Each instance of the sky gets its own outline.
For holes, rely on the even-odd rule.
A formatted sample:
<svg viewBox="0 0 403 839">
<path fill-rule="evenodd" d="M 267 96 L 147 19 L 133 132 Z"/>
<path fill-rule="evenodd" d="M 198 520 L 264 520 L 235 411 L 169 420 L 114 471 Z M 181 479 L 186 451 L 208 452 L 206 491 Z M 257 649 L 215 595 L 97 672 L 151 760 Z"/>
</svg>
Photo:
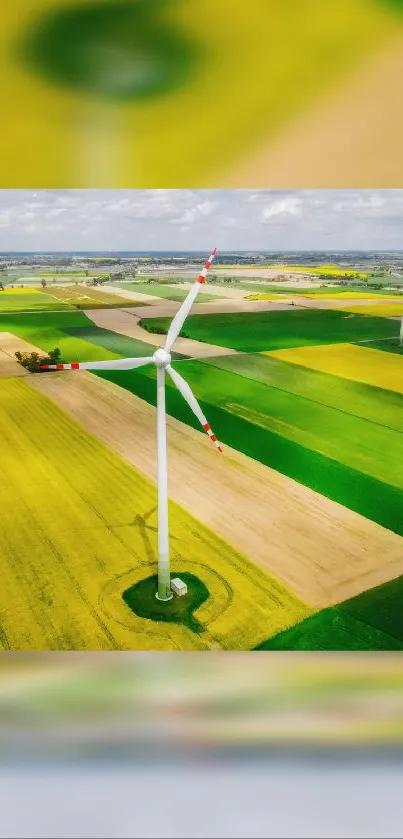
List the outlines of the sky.
<svg viewBox="0 0 403 839">
<path fill-rule="evenodd" d="M 403 248 L 403 190 L 160 190 L 0 190 L 0 251 L 86 251 L 209 250 L 216 245 L 220 251 L 259 250 L 390 250 Z"/>
</svg>

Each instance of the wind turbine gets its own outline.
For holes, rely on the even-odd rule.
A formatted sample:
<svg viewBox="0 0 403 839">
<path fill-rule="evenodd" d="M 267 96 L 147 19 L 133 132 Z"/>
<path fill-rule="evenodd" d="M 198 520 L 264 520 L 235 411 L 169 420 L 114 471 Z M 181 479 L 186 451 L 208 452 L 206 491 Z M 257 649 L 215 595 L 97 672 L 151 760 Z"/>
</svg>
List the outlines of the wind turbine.
<svg viewBox="0 0 403 839">
<path fill-rule="evenodd" d="M 172 599 L 170 572 L 168 513 L 167 456 L 166 426 L 165 377 L 167 372 L 170 377 L 218 450 L 223 451 L 220 445 L 188 384 L 179 373 L 171 367 L 171 351 L 176 340 L 196 298 L 201 286 L 204 282 L 217 251 L 215 247 L 171 323 L 169 328 L 164 346 L 156 350 L 151 357 L 129 358 L 108 361 L 45 365 L 40 366 L 42 370 L 130 370 L 153 363 L 157 369 L 157 474 L 158 496 L 158 589 L 155 597 L 163 602 Z"/>
</svg>

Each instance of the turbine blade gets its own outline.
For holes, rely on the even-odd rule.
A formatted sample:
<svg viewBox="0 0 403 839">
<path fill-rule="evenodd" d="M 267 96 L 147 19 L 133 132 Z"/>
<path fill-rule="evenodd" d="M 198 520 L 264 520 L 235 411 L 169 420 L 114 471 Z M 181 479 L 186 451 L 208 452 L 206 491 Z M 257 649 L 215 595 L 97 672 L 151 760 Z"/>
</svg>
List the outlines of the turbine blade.
<svg viewBox="0 0 403 839">
<path fill-rule="evenodd" d="M 216 447 L 222 453 L 222 448 L 216 437 L 212 431 L 210 426 L 187 382 L 169 365 L 167 365 L 166 369 L 174 383 L 193 412 Z"/>
<path fill-rule="evenodd" d="M 153 362 L 153 357 L 143 357 L 141 358 L 130 358 L 105 361 L 82 362 L 82 363 L 75 362 L 67 364 L 43 365 L 41 366 L 41 370 L 120 370 L 129 370 L 137 368 Z"/>
<path fill-rule="evenodd" d="M 209 269 L 215 257 L 217 250 L 215 247 L 209 258 L 206 262 L 200 274 L 193 285 L 178 311 L 174 317 L 169 328 L 164 348 L 169 353 L 179 334 L 185 320 L 189 313 L 201 286 L 205 281 Z"/>
</svg>

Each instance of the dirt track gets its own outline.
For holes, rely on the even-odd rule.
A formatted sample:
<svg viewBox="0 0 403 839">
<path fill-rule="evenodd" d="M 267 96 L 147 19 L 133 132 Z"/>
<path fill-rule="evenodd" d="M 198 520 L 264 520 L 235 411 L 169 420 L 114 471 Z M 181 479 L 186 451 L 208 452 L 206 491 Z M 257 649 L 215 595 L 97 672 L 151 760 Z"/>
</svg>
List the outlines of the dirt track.
<svg viewBox="0 0 403 839">
<path fill-rule="evenodd" d="M 154 301 L 159 302 L 165 298 L 159 298 L 153 295 L 149 295 L 143 292 L 136 292 L 126 289 L 112 285 L 112 286 L 106 284 L 101 286 L 101 291 L 116 295 L 118 297 L 123 297 L 123 298 L 136 300 L 140 302 L 144 301 L 151 305 Z"/>
<path fill-rule="evenodd" d="M 206 436 L 168 416 L 169 472 L 169 492 L 171 497 L 223 538 L 285 583 L 307 603 L 319 607 L 333 604 L 403 574 L 403 540 L 391 532 L 226 446 L 223 455 L 217 453 Z M 151 479 L 155 481 L 156 465 L 155 409 L 123 389 L 86 372 L 31 376 L 30 384 L 54 400 L 60 407 Z"/>
<path fill-rule="evenodd" d="M 243 299 L 248 293 L 248 291 L 229 286 L 220 286 L 210 285 L 208 282 L 200 286 L 198 299 L 200 300 L 203 296 L 214 296 L 222 298 L 237 299 Z M 179 290 L 188 291 L 192 288 L 193 284 L 192 282 L 187 282 L 185 283 L 181 283 Z M 175 290 L 179 287 L 173 284 L 169 286 Z"/>
<path fill-rule="evenodd" d="M 289 304 L 277 300 L 271 301 L 253 301 L 234 299 L 227 299 L 219 302 L 201 303 L 197 303 L 192 306 L 191 314 L 224 314 L 272 311 L 281 310 L 285 311 L 294 308 Z M 174 301 L 166 301 L 152 306 L 145 305 L 140 308 L 129 309 L 142 318 L 173 317 L 181 304 Z"/>
<path fill-rule="evenodd" d="M 25 369 L 19 365 L 14 356 L 16 351 L 27 352 L 42 352 L 41 350 L 8 332 L 0 332 L 0 377 L 12 377 L 16 376 L 20 377 L 29 375 Z"/>
<path fill-rule="evenodd" d="M 363 299 L 346 297 L 339 300 L 337 297 L 325 300 L 299 297 L 292 297 L 293 301 L 300 307 L 306 308 L 323 309 L 337 309 L 348 308 L 352 305 L 359 307 L 361 306 L 376 305 L 380 306 L 397 302 L 388 298 L 369 298 Z M 403 296 L 401 299 L 403 304 Z"/>
</svg>

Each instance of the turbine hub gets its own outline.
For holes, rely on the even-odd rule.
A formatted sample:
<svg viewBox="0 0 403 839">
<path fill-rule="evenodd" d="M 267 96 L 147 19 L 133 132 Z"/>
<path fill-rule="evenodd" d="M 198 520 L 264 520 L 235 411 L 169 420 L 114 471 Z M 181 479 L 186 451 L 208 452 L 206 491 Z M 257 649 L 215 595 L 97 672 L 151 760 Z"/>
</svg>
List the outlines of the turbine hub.
<svg viewBox="0 0 403 839">
<path fill-rule="evenodd" d="M 153 359 L 157 366 L 162 367 L 166 367 L 171 361 L 171 355 L 164 348 L 160 348 L 153 354 Z"/>
</svg>

